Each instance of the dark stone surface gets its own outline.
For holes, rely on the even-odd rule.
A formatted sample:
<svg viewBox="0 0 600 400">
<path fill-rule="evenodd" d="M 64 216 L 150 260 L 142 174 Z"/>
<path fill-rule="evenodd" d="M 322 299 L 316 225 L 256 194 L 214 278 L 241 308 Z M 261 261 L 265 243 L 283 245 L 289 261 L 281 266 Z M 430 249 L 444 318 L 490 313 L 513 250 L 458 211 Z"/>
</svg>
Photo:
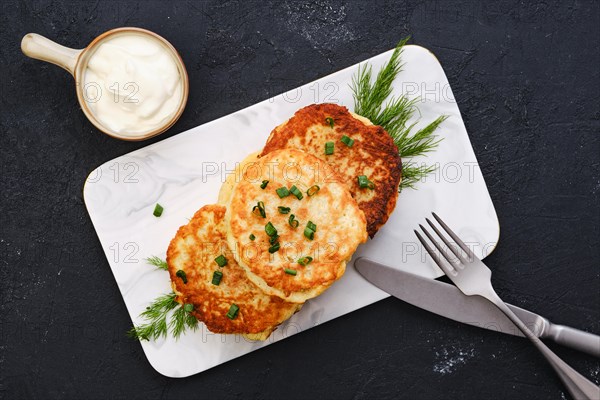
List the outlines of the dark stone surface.
<svg viewBox="0 0 600 400">
<path fill-rule="evenodd" d="M 105 161 L 232 112 L 385 51 L 406 34 L 435 53 L 446 70 L 498 212 L 502 230 L 500 245 L 488 260 L 498 292 L 507 301 L 535 310 L 557 322 L 600 333 L 599 175 L 599 6 L 595 1 L 399 2 L 203 2 L 164 1 L 160 2 L 3 1 L 0 21 L 1 87 L 0 337 L 0 398 L 355 398 L 520 398 L 561 398 L 565 395 L 557 378 L 529 342 L 448 321 L 391 298 L 191 378 L 176 380 L 162 377 L 150 367 L 139 345 L 124 336 L 131 323 L 84 206 L 81 187 L 88 172 Z M 143 143 L 122 143 L 97 132 L 78 109 L 72 78 L 60 68 L 23 57 L 18 46 L 24 33 L 37 32 L 71 47 L 82 47 L 107 29 L 125 25 L 145 27 L 167 37 L 181 53 L 190 73 L 191 95 L 184 116 L 165 136 Z M 599 360 L 551 344 L 571 365 L 598 383 L 600 370 Z"/>
</svg>

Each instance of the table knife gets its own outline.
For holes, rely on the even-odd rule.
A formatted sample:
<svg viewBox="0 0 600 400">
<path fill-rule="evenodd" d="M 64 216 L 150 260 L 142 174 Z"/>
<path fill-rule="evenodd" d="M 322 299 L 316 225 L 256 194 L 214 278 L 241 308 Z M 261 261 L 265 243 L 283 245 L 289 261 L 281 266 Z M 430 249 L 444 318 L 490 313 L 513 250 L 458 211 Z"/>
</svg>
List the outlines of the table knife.
<svg viewBox="0 0 600 400">
<path fill-rule="evenodd" d="M 419 276 L 384 265 L 362 257 L 355 260 L 355 267 L 360 274 L 374 285 L 388 293 L 410 304 L 453 320 L 487 329 L 518 336 L 524 336 L 521 332 L 504 314 L 488 301 L 478 296 L 466 296 L 453 285 L 432 279 Z M 548 319 L 534 313 L 506 303 L 512 310 L 537 336 L 543 339 L 550 339 L 562 345 L 587 353 L 596 357 L 600 357 L 600 336 L 565 326 L 551 323 Z"/>
</svg>

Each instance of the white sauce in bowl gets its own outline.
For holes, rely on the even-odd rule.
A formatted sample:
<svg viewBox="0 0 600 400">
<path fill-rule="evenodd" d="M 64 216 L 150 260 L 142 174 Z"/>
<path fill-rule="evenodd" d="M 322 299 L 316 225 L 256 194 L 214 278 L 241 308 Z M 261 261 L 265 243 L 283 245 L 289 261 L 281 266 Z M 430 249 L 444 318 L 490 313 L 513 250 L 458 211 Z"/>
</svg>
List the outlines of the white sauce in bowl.
<svg viewBox="0 0 600 400">
<path fill-rule="evenodd" d="M 86 103 L 94 116 L 104 127 L 113 132 L 134 138 L 162 127 L 170 122 L 177 112 L 183 100 L 183 82 L 174 55 L 158 40 L 151 36 L 132 33 L 110 36 L 101 42 L 90 56 L 84 72 L 84 88 L 83 92 Z"/>
</svg>

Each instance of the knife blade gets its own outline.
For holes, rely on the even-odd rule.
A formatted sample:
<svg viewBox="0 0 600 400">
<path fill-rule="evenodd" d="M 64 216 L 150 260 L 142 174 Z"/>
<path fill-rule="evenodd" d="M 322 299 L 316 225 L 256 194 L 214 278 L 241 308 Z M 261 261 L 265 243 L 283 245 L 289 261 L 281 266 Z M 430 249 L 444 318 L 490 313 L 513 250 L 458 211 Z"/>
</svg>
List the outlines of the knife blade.
<svg viewBox="0 0 600 400">
<path fill-rule="evenodd" d="M 490 301 L 478 296 L 466 296 L 457 288 L 453 285 L 399 270 L 362 257 L 355 260 L 355 268 L 365 279 L 386 292 L 410 304 L 453 320 L 475 326 L 517 336 L 524 336 L 520 330 L 497 308 Z M 589 354 L 600 358 L 600 336 L 592 334 L 562 325 L 553 324 L 547 319 L 539 315 L 507 303 L 509 307 L 538 337 L 551 339 L 558 343 Z"/>
</svg>

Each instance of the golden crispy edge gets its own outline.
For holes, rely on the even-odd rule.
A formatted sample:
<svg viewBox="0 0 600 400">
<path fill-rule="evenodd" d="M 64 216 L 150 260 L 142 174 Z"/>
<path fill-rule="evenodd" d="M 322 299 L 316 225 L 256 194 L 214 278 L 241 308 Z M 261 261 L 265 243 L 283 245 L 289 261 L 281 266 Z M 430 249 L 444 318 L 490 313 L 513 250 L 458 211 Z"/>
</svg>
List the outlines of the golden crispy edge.
<svg viewBox="0 0 600 400">
<path fill-rule="evenodd" d="M 285 322 L 285 320 L 278 325 L 274 325 L 268 328 L 261 332 L 253 333 L 241 333 L 242 336 L 249 340 L 258 341 L 263 341 L 267 340 L 270 336 L 281 324 Z M 177 295 L 176 300 L 179 304 L 184 305 L 184 300 L 180 297 L 182 294 L 176 290 L 175 284 L 171 281 L 171 285 L 174 291 Z M 294 312 L 289 315 L 288 319 L 296 313 L 302 309 L 303 303 L 299 303 L 296 308 Z"/>
<path fill-rule="evenodd" d="M 402 180 L 402 163 L 400 159 L 400 166 L 399 164 L 400 171 L 398 183 L 398 187 L 394 194 L 391 195 L 386 206 L 386 212 L 380 220 L 375 225 L 373 231 L 373 235 L 370 235 L 372 238 L 375 234 L 388 220 L 395 208 L 399 194 L 399 186 Z M 353 112 L 350 112 L 351 116 L 360 121 L 364 124 L 368 126 L 374 125 L 368 118 L 364 117 Z"/>
<path fill-rule="evenodd" d="M 270 327 L 262 332 L 254 333 L 245 333 L 241 335 L 249 340 L 258 341 L 263 341 L 267 340 L 270 336 L 281 324 Z M 304 304 L 305 303 L 298 303 L 296 308 L 294 312 L 289 315 L 286 321 L 293 316 L 293 315 L 301 310 Z"/>
</svg>

